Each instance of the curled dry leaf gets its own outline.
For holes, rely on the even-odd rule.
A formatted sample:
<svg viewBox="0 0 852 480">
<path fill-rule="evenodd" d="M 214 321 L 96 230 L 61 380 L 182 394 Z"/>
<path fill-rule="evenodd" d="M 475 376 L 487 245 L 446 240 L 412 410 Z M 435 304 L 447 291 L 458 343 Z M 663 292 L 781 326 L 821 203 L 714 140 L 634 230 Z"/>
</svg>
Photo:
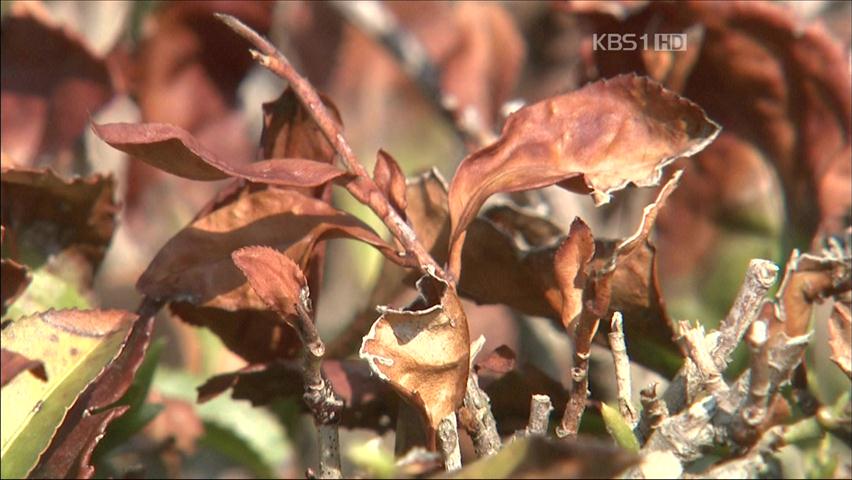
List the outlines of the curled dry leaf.
<svg viewBox="0 0 852 480">
<path fill-rule="evenodd" d="M 621 22 L 602 18 L 594 19 L 594 32 L 612 35 L 670 33 L 690 33 L 690 28 L 699 27 L 705 31 L 700 43 L 690 43 L 681 59 L 675 54 L 664 80 L 667 87 L 678 91 L 702 106 L 724 129 L 718 141 L 696 156 L 687 169 L 683 187 L 673 197 L 670 208 L 661 216 L 658 243 L 661 250 L 661 270 L 673 287 L 691 281 L 700 292 L 717 265 L 729 265 L 725 258 L 726 234 L 745 227 L 775 236 L 781 235 L 776 209 L 785 208 L 790 231 L 783 232 L 789 245 L 804 247 L 823 234 L 837 233 L 848 225 L 852 184 L 852 93 L 848 51 L 818 22 L 810 22 L 798 16 L 794 10 L 773 2 L 649 2 L 646 8 Z M 653 73 L 667 52 L 597 50 L 593 53 L 597 68 L 605 77 L 628 71 Z M 775 197 L 774 183 L 779 180 L 785 198 L 782 205 Z M 750 255 L 738 259 L 744 269 Z"/>
<path fill-rule="evenodd" d="M 587 282 L 587 268 L 595 253 L 595 244 L 589 227 L 578 217 L 573 221 L 568 235 L 557 250 L 554 259 L 554 274 L 562 295 L 562 307 L 561 316 L 564 327 L 569 330 L 575 326 L 575 321 L 583 309 L 583 295 Z"/>
<path fill-rule="evenodd" d="M 38 266 L 52 256 L 65 251 L 83 257 L 90 266 L 89 277 L 94 273 L 104 256 L 115 226 L 116 205 L 113 198 L 114 183 L 111 176 L 94 175 L 65 181 L 51 170 L 17 169 L 3 168 L 0 189 L 3 198 L 10 200 L 2 203 L 2 223 L 5 228 L 4 251 L 9 252 L 9 256 L 30 266 Z"/>
<path fill-rule="evenodd" d="M 13 351 L 3 348 L 0 352 L 2 355 L 2 374 L 0 377 L 0 386 L 4 386 L 12 380 L 19 374 L 28 371 L 41 380 L 47 381 L 47 376 L 44 365 L 41 361 L 32 359 Z"/>
<path fill-rule="evenodd" d="M 348 428 L 369 428 L 382 432 L 392 427 L 396 416 L 398 396 L 394 394 L 390 386 L 371 373 L 370 368 L 361 360 L 324 360 L 322 367 L 323 375 L 330 381 L 335 392 L 345 403 L 341 416 L 341 425 Z M 238 371 L 218 375 L 211 378 L 198 388 L 198 402 L 205 402 L 232 388 L 232 398 L 248 400 L 254 405 L 267 405 L 276 400 L 288 398 L 300 399 L 304 393 L 302 369 L 303 363 L 293 360 L 250 365 Z M 307 411 L 307 405 L 300 400 L 298 404 Z"/>
<path fill-rule="evenodd" d="M 7 478 L 23 478 L 34 468 L 39 457 L 54 437 L 57 428 L 66 416 L 67 411 L 81 397 L 86 388 L 120 352 L 135 318 L 133 314 L 119 310 L 87 311 L 71 310 L 51 311 L 21 318 L 2 329 L 3 346 L 31 358 L 36 358 L 43 362 L 48 380 L 44 381 L 28 375 L 18 377 L 2 389 L 2 477 Z"/>
<path fill-rule="evenodd" d="M 590 84 L 574 92 L 549 99 L 524 108 L 509 117 L 497 142 L 470 155 L 462 161 L 450 186 L 449 201 L 451 219 L 450 264 L 452 272 L 459 273 L 464 233 L 487 198 L 495 193 L 521 191 L 558 184 L 575 191 L 592 194 L 598 203 L 607 201 L 610 193 L 633 183 L 639 186 L 649 186 L 658 184 L 664 167 L 678 158 L 695 154 L 711 142 L 718 133 L 719 127 L 705 116 L 698 106 L 643 77 L 624 75 Z"/>
<path fill-rule="evenodd" d="M 831 358 L 841 369 L 846 375 L 852 377 L 852 314 L 849 307 L 838 302 L 834 304 L 834 309 L 829 319 L 828 329 L 829 335 L 829 346 L 831 350 Z"/>
<path fill-rule="evenodd" d="M 794 251 L 787 265 L 785 275 L 777 295 L 777 302 L 779 306 L 779 321 L 772 324 L 769 329 L 773 332 L 779 329 L 785 332 L 788 337 L 792 338 L 804 335 L 808 332 L 815 302 L 821 302 L 827 297 L 852 290 L 852 274 L 848 260 L 804 254 Z"/>
<path fill-rule="evenodd" d="M 105 142 L 118 149 L 163 170 L 185 178 L 196 180 L 220 180 L 233 176 L 256 182 L 289 187 L 317 187 L 342 176 L 346 173 L 328 163 L 296 158 L 273 159 L 252 163 L 225 162 L 205 147 L 188 132 L 173 125 L 152 123 L 146 124 L 115 123 L 102 125 L 92 124 L 92 130 Z"/>
<path fill-rule="evenodd" d="M 418 408 L 425 421 L 430 444 L 434 447 L 436 430 L 441 420 L 459 407 L 464 397 L 469 369 L 470 343 L 467 320 L 455 290 L 453 286 L 429 274 L 417 282 L 421 297 L 405 310 L 396 310 L 385 307 L 379 309 L 382 313 L 363 340 L 359 356 L 367 361 L 372 371 L 381 379 L 387 382 L 408 402 Z"/>
<path fill-rule="evenodd" d="M 390 202 L 392 207 L 405 219 L 406 215 L 407 202 L 406 193 L 406 178 L 399 165 L 391 155 L 383 150 L 379 150 L 374 168 L 373 178 L 380 191 L 387 197 Z"/>
<path fill-rule="evenodd" d="M 39 155 L 52 153 L 71 148 L 83 131 L 90 117 L 113 96 L 112 85 L 106 63 L 92 52 L 77 35 L 28 12 L 25 4 L 14 5 L 8 17 L 4 12 L 0 60 L 0 93 L 3 105 L 0 135 L 3 139 L 3 151 L 22 165 L 31 166 L 35 164 Z"/>
</svg>

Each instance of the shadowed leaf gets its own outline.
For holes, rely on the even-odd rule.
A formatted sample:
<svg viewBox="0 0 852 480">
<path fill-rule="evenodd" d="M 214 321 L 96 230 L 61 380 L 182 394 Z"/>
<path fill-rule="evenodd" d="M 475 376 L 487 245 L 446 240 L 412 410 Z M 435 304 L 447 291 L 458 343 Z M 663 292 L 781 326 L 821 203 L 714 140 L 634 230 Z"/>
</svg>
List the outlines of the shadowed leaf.
<svg viewBox="0 0 852 480">
<path fill-rule="evenodd" d="M 38 360 L 33 360 L 13 351 L 3 348 L 0 352 L 2 355 L 2 377 L 0 377 L 0 386 L 4 386 L 12 380 L 19 374 L 28 371 L 41 380 L 47 381 L 47 375 L 43 363 Z"/>
<path fill-rule="evenodd" d="M 639 458 L 634 454 L 590 438 L 557 440 L 538 436 L 515 439 L 495 455 L 483 458 L 466 466 L 458 471 L 445 474 L 440 478 L 616 478 L 617 475 L 638 462 Z"/>
<path fill-rule="evenodd" d="M 395 251 L 362 222 L 322 201 L 292 191 L 277 189 L 268 189 L 245 195 L 197 220 L 182 230 L 164 246 L 140 278 L 137 286 L 144 293 L 153 298 L 186 302 L 200 306 L 215 307 L 231 311 L 243 309 L 268 310 L 267 306 L 250 287 L 231 259 L 232 252 L 246 246 L 261 245 L 272 247 L 284 252 L 304 270 L 315 245 L 322 240 L 334 238 L 354 238 L 374 246 L 391 259 L 400 260 Z"/>
</svg>

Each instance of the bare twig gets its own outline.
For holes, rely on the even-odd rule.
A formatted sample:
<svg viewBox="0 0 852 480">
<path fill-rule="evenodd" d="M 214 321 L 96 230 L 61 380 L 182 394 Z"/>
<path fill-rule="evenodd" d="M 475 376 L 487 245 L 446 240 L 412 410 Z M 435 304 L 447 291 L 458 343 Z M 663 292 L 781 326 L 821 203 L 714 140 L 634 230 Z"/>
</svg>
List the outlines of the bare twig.
<svg viewBox="0 0 852 480">
<path fill-rule="evenodd" d="M 638 416 L 636 410 L 631 401 L 631 393 L 632 389 L 631 384 L 630 361 L 627 353 L 622 322 L 622 316 L 620 312 L 614 312 L 611 321 L 611 331 L 608 335 L 609 342 L 615 368 L 616 386 L 617 396 L 619 409 L 622 416 L 633 428 L 638 421 Z"/>
<path fill-rule="evenodd" d="M 480 146 L 489 144 L 496 140 L 496 135 L 485 126 L 479 112 L 471 106 L 460 105 L 457 99 L 442 90 L 438 69 L 430 59 L 424 47 L 418 39 L 401 25 L 393 14 L 381 2 L 373 1 L 332 1 L 332 5 L 348 21 L 388 50 L 436 109 L 455 129 L 463 141 Z"/>
<path fill-rule="evenodd" d="M 743 284 L 728 314 L 719 327 L 720 335 L 716 346 L 712 352 L 713 360 L 720 370 L 724 370 L 729 362 L 729 357 L 740 342 L 759 312 L 767 292 L 776 281 L 779 269 L 774 263 L 761 259 L 753 259 L 749 264 Z"/>
<path fill-rule="evenodd" d="M 707 391 L 718 399 L 728 391 L 728 387 L 723 378 L 710 353 L 705 346 L 705 337 L 704 328 L 698 324 L 694 327 L 690 327 L 688 322 L 680 322 L 680 328 L 681 336 L 679 340 L 682 344 L 702 381 L 702 385 Z"/>
<path fill-rule="evenodd" d="M 720 331 L 709 334 L 715 337 L 709 343 L 716 346 L 709 350 L 713 361 L 719 371 L 724 371 L 729 361 L 729 356 L 734 350 L 757 315 L 768 290 L 777 278 L 778 267 L 767 260 L 753 259 L 749 265 L 742 285 L 731 309 L 720 327 Z M 701 385 L 694 363 L 688 361 L 677 374 L 663 395 L 665 401 L 670 412 L 680 411 L 694 398 Z"/>
<path fill-rule="evenodd" d="M 453 471 L 461 468 L 461 457 L 457 426 L 456 413 L 451 413 L 441 420 L 438 427 L 437 432 L 438 445 L 447 471 Z"/>
<path fill-rule="evenodd" d="M 423 272 L 430 268 L 438 278 L 447 279 L 444 271 L 430 255 L 418 240 L 413 230 L 391 206 L 387 198 L 381 191 L 359 161 L 343 136 L 338 125 L 309 81 L 298 73 L 283 54 L 267 40 L 235 17 L 224 14 L 215 15 L 230 28 L 253 44 L 259 51 L 251 50 L 252 57 L 260 64 L 288 82 L 324 135 L 341 158 L 348 171 L 357 178 L 353 181 L 348 182 L 345 186 L 357 200 L 371 208 L 405 249 L 407 254 L 412 255 Z"/>
<path fill-rule="evenodd" d="M 574 333 L 574 344 L 575 348 L 574 357 L 575 362 L 571 371 L 572 381 L 572 389 L 560 424 L 556 431 L 558 437 L 576 437 L 589 393 L 588 388 L 588 372 L 591 344 L 599 325 L 599 317 L 590 311 L 592 309 L 585 309 L 580 317 L 578 325 Z"/>
<path fill-rule="evenodd" d="M 753 323 L 747 339 L 751 353 L 749 391 L 748 397 L 745 406 L 741 411 L 742 420 L 751 426 L 757 426 L 765 420 L 770 390 L 770 373 L 769 350 L 767 346 L 767 323 L 760 320 Z"/>
<path fill-rule="evenodd" d="M 688 462 L 701 457 L 701 449 L 713 443 L 715 430 L 710 420 L 716 412 L 716 400 L 711 394 L 698 401 L 682 412 L 667 419 L 651 434 L 642 449 L 643 452 L 658 451 L 670 451 L 683 462 Z"/>
<path fill-rule="evenodd" d="M 342 478 L 340 455 L 338 426 L 344 402 L 339 398 L 322 372 L 322 362 L 325 352 L 325 347 L 317 331 L 311 312 L 310 296 L 306 286 L 301 292 L 297 308 L 299 322 L 297 330 L 304 346 L 304 365 L 302 374 L 305 392 L 303 397 L 311 412 L 318 430 L 319 454 L 319 469 L 318 478 Z"/>
<path fill-rule="evenodd" d="M 656 391 L 658 384 L 655 382 L 640 392 L 641 401 L 643 408 L 639 424 L 634 430 L 639 441 L 642 442 L 668 418 L 669 414 L 666 404 L 658 395 Z"/>
<path fill-rule="evenodd" d="M 546 395 L 533 394 L 531 398 L 529 421 L 525 431 L 526 435 L 546 435 L 548 427 L 550 414 L 554 409 L 550 397 Z"/>
<path fill-rule="evenodd" d="M 496 422 L 490 406 L 490 400 L 486 393 L 479 387 L 477 377 L 472 368 L 468 378 L 462 411 L 462 425 L 471 436 L 476 454 L 480 457 L 492 455 L 498 452 L 502 446 L 501 439 L 497 431 Z"/>
</svg>

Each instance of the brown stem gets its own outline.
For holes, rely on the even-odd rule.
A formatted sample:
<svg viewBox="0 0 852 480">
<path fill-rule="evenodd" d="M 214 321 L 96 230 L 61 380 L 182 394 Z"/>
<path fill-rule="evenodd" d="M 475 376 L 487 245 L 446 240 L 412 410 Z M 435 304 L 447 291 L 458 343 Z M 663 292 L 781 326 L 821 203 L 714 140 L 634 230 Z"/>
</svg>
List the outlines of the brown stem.
<svg viewBox="0 0 852 480">
<path fill-rule="evenodd" d="M 559 427 L 556 432 L 558 437 L 576 437 L 589 393 L 588 388 L 588 369 L 592 340 L 598 328 L 599 322 L 599 316 L 586 309 L 584 309 L 574 335 L 575 352 L 574 357 L 574 365 L 571 370 L 572 382 L 572 389 Z"/>
<path fill-rule="evenodd" d="M 443 270 L 429 254 L 418 240 L 413 230 L 395 210 L 359 161 L 343 136 L 338 125 L 311 84 L 295 70 L 286 57 L 272 44 L 252 29 L 233 16 L 216 13 L 216 17 L 237 33 L 249 41 L 259 51 L 251 50 L 252 57 L 260 64 L 288 82 L 312 118 L 338 154 L 348 171 L 357 178 L 345 184 L 346 188 L 357 200 L 371 208 L 405 249 L 407 254 L 412 255 L 424 272 L 431 269 L 438 278 L 447 279 Z"/>
<path fill-rule="evenodd" d="M 665 403 L 656 392 L 658 384 L 655 382 L 640 392 L 640 400 L 643 407 L 639 424 L 635 430 L 639 441 L 642 442 L 652 434 L 669 416 L 669 412 Z"/>
<path fill-rule="evenodd" d="M 488 456 L 497 453 L 502 446 L 501 439 L 497 431 L 496 422 L 491 409 L 490 400 L 486 393 L 479 387 L 476 373 L 471 369 L 468 379 L 463 405 L 460 411 L 460 420 L 462 425 L 471 437 L 474 444 L 474 449 L 478 457 Z"/>
</svg>

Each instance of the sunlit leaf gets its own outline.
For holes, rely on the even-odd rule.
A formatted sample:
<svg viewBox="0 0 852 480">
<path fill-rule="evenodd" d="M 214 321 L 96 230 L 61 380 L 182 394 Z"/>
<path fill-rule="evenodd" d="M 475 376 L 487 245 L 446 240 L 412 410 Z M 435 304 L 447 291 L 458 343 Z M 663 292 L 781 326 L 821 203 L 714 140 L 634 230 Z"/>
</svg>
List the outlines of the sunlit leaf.
<svg viewBox="0 0 852 480">
<path fill-rule="evenodd" d="M 66 310 L 49 312 L 19 319 L 2 330 L 3 345 L 31 358 L 37 358 L 43 361 L 48 378 L 47 383 L 29 375 L 17 377 L 0 391 L 2 396 L 2 474 L 3 478 L 24 477 L 32 469 L 41 453 L 47 446 L 67 411 L 86 387 L 118 353 L 126 338 L 135 316 L 129 313 L 115 310 L 93 311 Z"/>
</svg>

